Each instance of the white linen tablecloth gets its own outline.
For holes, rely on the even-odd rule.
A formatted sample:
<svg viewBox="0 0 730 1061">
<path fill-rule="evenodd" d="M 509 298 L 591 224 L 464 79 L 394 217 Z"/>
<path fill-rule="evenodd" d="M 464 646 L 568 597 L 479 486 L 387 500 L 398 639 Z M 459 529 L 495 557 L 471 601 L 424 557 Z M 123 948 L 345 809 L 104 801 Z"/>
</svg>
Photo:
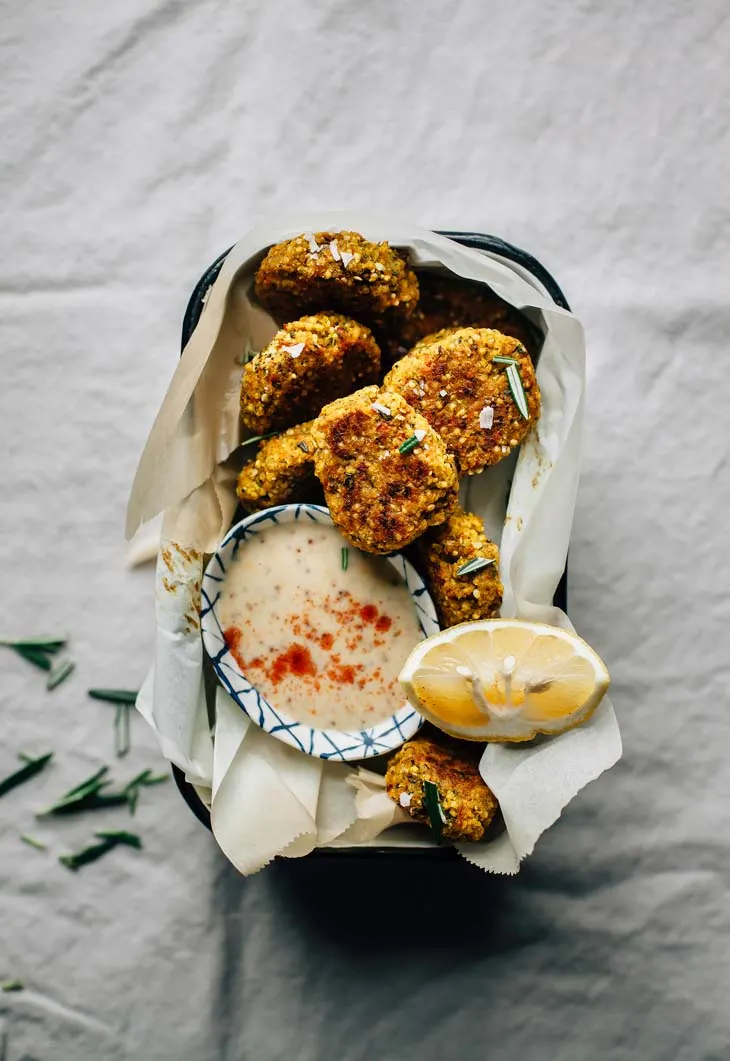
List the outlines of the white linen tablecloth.
<svg viewBox="0 0 730 1061">
<path fill-rule="evenodd" d="M 9 4 L 0 10 L 0 124 L 3 148 L 0 282 L 3 634 L 68 631 L 78 670 L 63 686 L 46 695 L 42 675 L 4 649 L 0 661 L 0 777 L 13 770 L 17 751 L 57 750 L 57 762 L 42 778 L 0 799 L 0 980 L 22 978 L 26 991 L 0 995 L 0 1053 L 4 1061 L 243 1061 L 396 1061 L 406 1057 L 549 1061 L 719 1061 L 730 1056 L 728 681 L 728 335 L 728 12 L 723 0 L 668 4 L 370 0 L 219 4 L 178 0 Z M 576 626 L 608 661 L 625 745 L 624 761 L 578 798 L 514 880 L 491 879 L 460 863 L 314 861 L 278 865 L 248 881 L 238 878 L 169 784 L 143 793 L 135 823 L 145 850 L 120 849 L 74 876 L 55 857 L 86 843 L 93 827 L 125 827 L 125 813 L 45 824 L 33 820 L 35 809 L 112 757 L 111 707 L 86 700 L 87 686 L 138 686 L 151 658 L 152 572 L 124 569 L 123 516 L 134 466 L 174 365 L 186 297 L 205 266 L 261 215 L 319 208 L 399 212 L 426 226 L 488 231 L 526 247 L 552 271 L 587 328 L 589 383 L 585 461 L 570 558 L 570 612 Z M 121 778 L 160 760 L 152 737 L 135 718 L 132 755 L 114 771 Z M 46 856 L 18 842 L 24 830 L 52 843 Z"/>
</svg>

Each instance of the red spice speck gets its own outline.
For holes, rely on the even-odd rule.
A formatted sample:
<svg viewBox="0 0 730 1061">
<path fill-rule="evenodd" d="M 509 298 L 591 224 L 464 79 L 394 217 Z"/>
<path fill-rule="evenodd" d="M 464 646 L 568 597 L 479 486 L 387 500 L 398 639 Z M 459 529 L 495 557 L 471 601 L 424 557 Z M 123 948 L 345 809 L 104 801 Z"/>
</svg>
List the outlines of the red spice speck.
<svg viewBox="0 0 730 1061">
<path fill-rule="evenodd" d="M 232 626 L 223 631 L 223 638 L 231 654 L 241 669 L 243 670 L 245 666 L 241 651 L 241 646 L 242 632 L 239 628 Z"/>
<path fill-rule="evenodd" d="M 354 684 L 355 680 L 356 672 L 362 669 L 360 665 L 355 666 L 351 665 L 344 665 L 340 666 L 331 666 L 327 673 L 328 677 L 336 684 Z"/>
<path fill-rule="evenodd" d="M 386 615 L 381 615 L 377 620 L 376 625 L 376 630 L 382 633 L 387 631 L 392 627 L 393 619 Z"/>
<path fill-rule="evenodd" d="M 323 649 L 327 651 L 331 650 L 333 646 L 334 642 L 334 636 L 330 633 L 324 633 L 320 638 L 320 644 Z"/>
<path fill-rule="evenodd" d="M 305 645 L 293 644 L 285 651 L 279 654 L 273 662 L 270 669 L 269 678 L 275 684 L 279 684 L 287 674 L 293 674 L 300 677 L 317 677 L 317 668 L 312 658 L 310 650 Z"/>
<path fill-rule="evenodd" d="M 378 616 L 378 611 L 375 605 L 369 604 L 361 607 L 360 610 L 360 616 L 364 622 L 372 623 L 375 622 Z"/>
</svg>

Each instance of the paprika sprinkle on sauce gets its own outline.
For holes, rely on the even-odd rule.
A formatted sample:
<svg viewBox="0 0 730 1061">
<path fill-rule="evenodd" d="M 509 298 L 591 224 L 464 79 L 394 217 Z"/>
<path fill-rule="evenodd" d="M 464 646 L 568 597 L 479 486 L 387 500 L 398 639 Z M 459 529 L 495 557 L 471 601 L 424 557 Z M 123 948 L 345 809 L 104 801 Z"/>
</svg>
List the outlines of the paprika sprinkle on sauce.
<svg viewBox="0 0 730 1061">
<path fill-rule="evenodd" d="M 404 660 L 422 636 L 410 594 L 396 570 L 384 558 L 365 555 L 350 546 L 346 569 L 341 562 L 342 538 L 334 528 L 324 524 L 303 526 L 294 522 L 268 526 L 247 542 L 228 569 L 217 608 L 227 645 L 243 673 L 273 706 L 298 721 L 321 728 L 363 729 L 387 718 L 405 705 L 397 678 Z"/>
</svg>

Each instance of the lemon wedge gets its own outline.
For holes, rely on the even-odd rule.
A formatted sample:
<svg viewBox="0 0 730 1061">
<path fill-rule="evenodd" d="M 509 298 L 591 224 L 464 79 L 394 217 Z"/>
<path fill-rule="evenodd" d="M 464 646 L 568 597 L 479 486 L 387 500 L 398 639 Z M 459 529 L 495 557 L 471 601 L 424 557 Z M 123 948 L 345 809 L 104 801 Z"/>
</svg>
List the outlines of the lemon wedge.
<svg viewBox="0 0 730 1061">
<path fill-rule="evenodd" d="M 512 742 L 529 740 L 540 734 L 557 734 L 581 724 L 593 713 L 607 691 L 610 680 L 605 665 L 592 648 L 572 631 L 539 623 L 510 619 L 493 619 L 460 624 L 422 640 L 408 657 L 399 679 L 411 704 L 429 721 L 451 735 L 471 740 Z"/>
</svg>

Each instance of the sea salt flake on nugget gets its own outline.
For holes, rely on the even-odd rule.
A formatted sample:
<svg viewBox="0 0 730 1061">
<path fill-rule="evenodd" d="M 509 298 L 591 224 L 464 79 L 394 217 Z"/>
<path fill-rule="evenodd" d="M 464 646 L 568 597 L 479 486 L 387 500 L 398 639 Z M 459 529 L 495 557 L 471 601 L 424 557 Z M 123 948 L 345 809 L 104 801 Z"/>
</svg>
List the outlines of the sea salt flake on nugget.
<svg viewBox="0 0 730 1061">
<path fill-rule="evenodd" d="M 492 428 L 494 421 L 494 409 L 490 406 L 484 406 L 480 412 L 479 417 L 479 426 L 483 429 L 488 429 Z"/>
<path fill-rule="evenodd" d="M 332 518 L 340 531 L 352 544 L 366 552 L 381 554 L 397 551 L 409 544 L 431 526 L 444 521 L 456 503 L 458 484 L 455 466 L 442 441 L 423 418 L 401 396 L 370 386 L 326 406 L 314 423 L 312 433 L 316 446 L 315 471 L 323 487 Z M 404 449 L 417 430 L 422 437 L 420 444 Z M 388 419 L 372 407 L 381 403 L 393 414 Z"/>
</svg>

